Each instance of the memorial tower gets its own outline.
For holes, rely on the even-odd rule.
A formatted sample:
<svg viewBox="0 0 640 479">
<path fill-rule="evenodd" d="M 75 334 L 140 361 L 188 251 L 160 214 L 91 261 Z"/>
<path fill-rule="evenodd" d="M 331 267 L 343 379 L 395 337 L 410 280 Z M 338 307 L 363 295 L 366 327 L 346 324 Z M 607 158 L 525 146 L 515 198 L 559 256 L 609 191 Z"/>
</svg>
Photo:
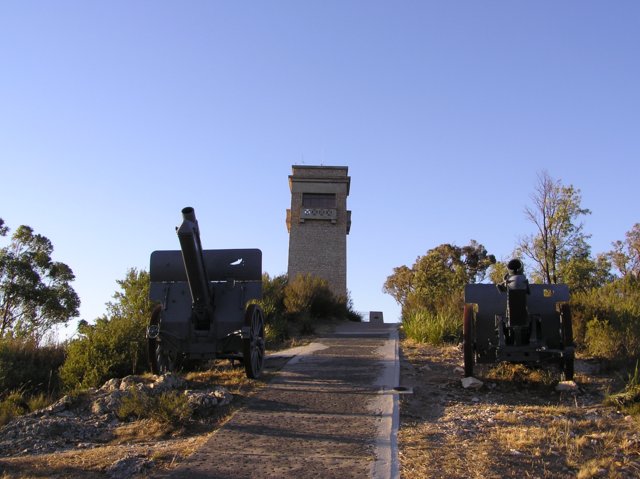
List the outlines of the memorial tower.
<svg viewBox="0 0 640 479">
<path fill-rule="evenodd" d="M 289 181 L 291 193 L 291 207 L 287 210 L 286 223 L 289 234 L 288 276 L 290 280 L 299 274 L 309 274 L 325 279 L 334 293 L 339 296 L 346 298 L 347 290 L 346 237 L 349 233 L 351 225 L 351 211 L 347 210 L 346 203 L 350 188 L 350 179 L 347 166 L 319 166 L 293 165 Z"/>
</svg>

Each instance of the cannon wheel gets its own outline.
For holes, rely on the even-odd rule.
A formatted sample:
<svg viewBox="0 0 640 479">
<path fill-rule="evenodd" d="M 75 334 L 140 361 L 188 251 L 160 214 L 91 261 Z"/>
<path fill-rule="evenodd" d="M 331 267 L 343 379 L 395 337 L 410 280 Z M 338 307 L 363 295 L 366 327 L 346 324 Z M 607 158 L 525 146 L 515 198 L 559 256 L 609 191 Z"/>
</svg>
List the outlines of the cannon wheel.
<svg viewBox="0 0 640 479">
<path fill-rule="evenodd" d="M 568 304 L 562 304 L 560 309 L 562 328 L 561 332 L 562 334 L 562 342 L 564 348 L 573 347 L 572 319 L 570 305 Z M 563 355 L 562 366 L 565 381 L 572 381 L 574 374 L 574 353 L 572 351 Z"/>
<path fill-rule="evenodd" d="M 264 322 L 264 316 L 260 307 L 255 304 L 251 304 L 246 308 L 244 325 L 249 328 L 249 333 L 248 337 L 243 338 L 243 360 L 247 378 L 255 379 L 260 376 L 264 365 L 265 355 Z"/>
<path fill-rule="evenodd" d="M 474 362 L 474 342 L 473 319 L 473 304 L 465 304 L 463 316 L 463 347 L 464 369 L 464 373 L 465 377 L 469 377 L 473 376 Z"/>
<path fill-rule="evenodd" d="M 148 338 L 147 351 L 149 364 L 151 371 L 155 374 L 159 374 L 159 366 L 158 361 L 157 350 L 159 346 L 158 338 Z M 160 315 L 163 308 L 159 305 L 154 308 L 152 312 L 149 324 L 150 327 L 158 327 L 159 325 Z"/>
<path fill-rule="evenodd" d="M 154 338 L 148 338 L 148 358 L 150 367 L 152 372 L 157 375 L 176 370 L 176 360 L 170 356 L 168 352 L 164 350 L 163 346 L 158 337 Z M 151 326 L 159 326 L 160 321 L 160 317 L 162 310 L 162 306 L 158 305 L 154 309 L 151 316 L 149 324 Z"/>
</svg>

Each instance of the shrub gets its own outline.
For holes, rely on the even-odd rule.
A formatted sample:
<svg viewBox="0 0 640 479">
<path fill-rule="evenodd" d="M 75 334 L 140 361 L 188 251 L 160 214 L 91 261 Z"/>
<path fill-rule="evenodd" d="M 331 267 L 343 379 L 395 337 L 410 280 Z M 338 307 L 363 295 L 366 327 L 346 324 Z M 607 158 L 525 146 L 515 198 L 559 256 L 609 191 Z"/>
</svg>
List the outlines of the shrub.
<svg viewBox="0 0 640 479">
<path fill-rule="evenodd" d="M 146 370 L 146 353 L 145 334 L 146 324 L 121 317 L 117 317 L 110 320 L 103 318 L 99 319 L 95 325 L 83 328 L 83 335 L 69 344 L 67 358 L 60 371 L 60 376 L 66 388 L 70 389 L 79 388 L 98 387 L 107 380 L 114 377 L 121 377 Z"/>
<path fill-rule="evenodd" d="M 588 353 L 597 357 L 612 360 L 622 357 L 625 351 L 623 332 L 616 330 L 609 321 L 602 321 L 595 317 L 586 324 L 586 332 L 584 337 L 584 341 L 587 346 Z"/>
<path fill-rule="evenodd" d="M 578 346 L 588 354 L 613 360 L 631 361 L 640 356 L 640 281 L 632 276 L 616 280 L 601 287 L 582 293 L 575 294 L 572 298 L 574 338 Z"/>
<path fill-rule="evenodd" d="M 284 302 L 285 290 L 287 283 L 287 275 L 282 275 L 271 278 L 268 273 L 263 273 L 262 280 L 263 297 L 258 303 L 261 307 L 265 316 L 265 337 L 268 343 L 277 343 L 289 339 L 288 323 L 285 310 Z"/>
<path fill-rule="evenodd" d="M 95 325 L 89 325 L 83 320 L 77 329 L 81 337 L 70 342 L 67 352 L 67 358 L 60 371 L 60 375 L 66 388 L 71 389 L 79 388 L 97 387 L 110 378 L 121 377 L 147 370 L 147 361 L 145 333 L 153 306 L 149 299 L 149 276 L 147 272 L 130 269 L 125 279 L 117 281 L 122 290 L 114 294 L 114 302 L 106 304 L 109 315 L 98 319 Z"/>
<path fill-rule="evenodd" d="M 287 313 L 291 315 L 297 316 L 307 312 L 312 318 L 329 317 L 334 316 L 337 302 L 326 281 L 310 274 L 300 274 L 287 284 L 284 293 L 284 305 Z"/>
</svg>

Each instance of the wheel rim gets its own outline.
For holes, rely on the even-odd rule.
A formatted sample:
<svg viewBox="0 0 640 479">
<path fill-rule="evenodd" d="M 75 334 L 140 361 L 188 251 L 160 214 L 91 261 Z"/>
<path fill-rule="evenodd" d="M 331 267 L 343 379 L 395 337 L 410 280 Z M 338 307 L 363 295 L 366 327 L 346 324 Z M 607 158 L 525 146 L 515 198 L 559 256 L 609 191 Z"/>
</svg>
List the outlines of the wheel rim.
<svg viewBox="0 0 640 479">
<path fill-rule="evenodd" d="M 473 376 L 474 357 L 473 342 L 473 306 L 469 304 L 465 304 L 463 318 L 463 353 L 465 377 Z"/>
<path fill-rule="evenodd" d="M 254 379 L 259 377 L 263 369 L 265 356 L 264 321 L 262 310 L 255 304 L 249 305 L 245 314 L 245 327 L 249 328 L 249 336 L 243 339 L 243 360 L 247 377 Z"/>
<path fill-rule="evenodd" d="M 160 339 L 160 331 L 159 331 L 161 319 L 162 306 L 158 305 L 153 311 L 149 323 L 149 329 L 155 329 L 153 337 L 148 337 L 148 358 L 151 371 L 157 375 L 175 371 L 178 362 L 176 357 L 171 354 L 163 344 Z"/>
<path fill-rule="evenodd" d="M 573 346 L 573 338 L 572 323 L 571 310 L 569 304 L 563 304 L 561 307 L 562 333 L 562 338 L 563 346 L 565 349 Z M 569 381 L 573 380 L 574 372 L 574 354 L 572 350 L 571 352 L 565 352 L 562 362 L 562 367 L 565 380 Z"/>
<path fill-rule="evenodd" d="M 159 374 L 160 370 L 158 360 L 158 353 L 159 343 L 157 337 L 147 338 L 148 344 L 148 349 L 147 353 L 149 364 L 151 371 L 155 374 Z M 150 329 L 153 327 L 159 327 L 160 316 L 162 308 L 159 304 L 153 311 L 150 318 L 149 325 Z"/>
</svg>

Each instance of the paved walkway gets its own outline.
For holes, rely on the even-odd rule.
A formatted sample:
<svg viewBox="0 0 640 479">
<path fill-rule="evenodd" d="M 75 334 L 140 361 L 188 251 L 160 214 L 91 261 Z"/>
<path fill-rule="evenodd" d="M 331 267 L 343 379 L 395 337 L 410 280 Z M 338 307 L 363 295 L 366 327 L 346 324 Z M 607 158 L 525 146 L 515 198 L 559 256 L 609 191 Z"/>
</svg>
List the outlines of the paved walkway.
<svg viewBox="0 0 640 479">
<path fill-rule="evenodd" d="M 231 420 L 209 438 L 202 448 L 171 474 L 170 478 L 235 478 L 340 478 L 398 478 L 396 441 L 398 402 L 393 388 L 398 386 L 397 324 L 344 323 L 332 333 L 325 335 L 308 346 L 280 354 L 295 354 L 266 387 L 258 392 L 246 407 L 234 415 Z"/>
</svg>

